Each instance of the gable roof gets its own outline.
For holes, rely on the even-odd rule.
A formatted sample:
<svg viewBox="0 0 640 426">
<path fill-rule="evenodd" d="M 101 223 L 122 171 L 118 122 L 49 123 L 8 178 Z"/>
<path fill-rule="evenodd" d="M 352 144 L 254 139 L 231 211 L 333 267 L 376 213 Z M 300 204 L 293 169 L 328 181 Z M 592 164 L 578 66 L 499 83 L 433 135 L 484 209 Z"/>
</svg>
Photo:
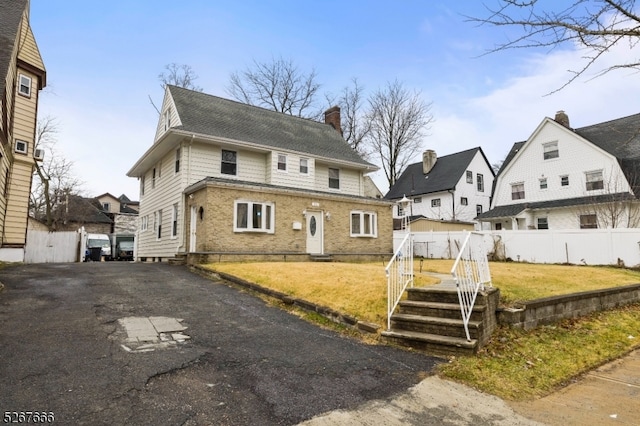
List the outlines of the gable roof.
<svg viewBox="0 0 640 426">
<path fill-rule="evenodd" d="M 440 157 L 438 157 L 433 167 L 426 176 L 423 172 L 423 162 L 414 163 L 408 166 L 401 175 L 385 196 L 386 199 L 400 199 L 406 195 L 407 197 L 445 191 L 454 189 L 463 174 L 467 169 L 470 163 L 479 151 L 487 163 L 488 163 L 481 148 L 477 147 L 471 149 Z"/>
<path fill-rule="evenodd" d="M 589 142 L 617 158 L 619 164 L 636 196 L 640 196 L 640 113 L 576 129 L 569 129 Z M 498 173 L 499 176 L 527 141 L 515 143 L 506 157 Z M 547 117 L 545 120 L 555 121 Z"/>
<path fill-rule="evenodd" d="M 0 93 L 4 92 L 8 70 L 20 23 L 27 4 L 27 0 L 0 0 Z"/>
<path fill-rule="evenodd" d="M 373 169 L 377 167 L 361 158 L 332 126 L 308 119 L 301 118 L 191 90 L 167 84 L 167 89 L 173 99 L 181 125 L 174 128 L 198 134 L 252 143 L 265 146 L 270 148 L 303 153 L 319 157 L 351 162 Z"/>
</svg>

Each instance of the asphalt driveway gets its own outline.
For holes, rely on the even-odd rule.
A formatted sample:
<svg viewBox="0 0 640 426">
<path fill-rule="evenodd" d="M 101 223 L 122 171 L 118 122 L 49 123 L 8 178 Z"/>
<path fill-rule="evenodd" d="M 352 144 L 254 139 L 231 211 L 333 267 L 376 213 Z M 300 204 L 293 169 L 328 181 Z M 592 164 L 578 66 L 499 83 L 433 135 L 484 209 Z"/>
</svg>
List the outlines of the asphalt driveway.
<svg viewBox="0 0 640 426">
<path fill-rule="evenodd" d="M 103 263 L 24 265 L 10 266 L 0 271 L 0 280 L 6 287 L 0 298 L 0 412 L 43 411 L 53 413 L 58 424 L 124 425 L 295 424 L 332 410 L 350 410 L 370 400 L 384 400 L 415 385 L 431 372 L 438 359 L 385 346 L 369 346 L 308 323 L 235 288 L 203 278 L 184 267 L 159 264 L 109 262 Z M 135 341 L 125 325 L 150 319 L 169 319 L 185 328 L 179 334 L 159 333 L 157 341 Z"/>
</svg>

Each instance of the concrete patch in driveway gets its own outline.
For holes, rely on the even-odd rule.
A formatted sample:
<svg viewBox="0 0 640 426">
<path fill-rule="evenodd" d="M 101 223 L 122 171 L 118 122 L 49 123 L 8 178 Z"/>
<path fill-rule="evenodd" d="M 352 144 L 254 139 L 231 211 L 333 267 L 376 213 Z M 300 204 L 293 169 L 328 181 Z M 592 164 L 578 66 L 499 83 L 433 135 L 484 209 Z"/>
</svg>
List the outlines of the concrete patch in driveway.
<svg viewBox="0 0 640 426">
<path fill-rule="evenodd" d="M 125 341 L 121 346 L 126 352 L 147 352 L 171 347 L 189 340 L 190 336 L 182 332 L 188 328 L 180 323 L 184 320 L 170 317 L 152 316 L 154 317 L 127 317 L 117 320 L 126 333 Z"/>
</svg>

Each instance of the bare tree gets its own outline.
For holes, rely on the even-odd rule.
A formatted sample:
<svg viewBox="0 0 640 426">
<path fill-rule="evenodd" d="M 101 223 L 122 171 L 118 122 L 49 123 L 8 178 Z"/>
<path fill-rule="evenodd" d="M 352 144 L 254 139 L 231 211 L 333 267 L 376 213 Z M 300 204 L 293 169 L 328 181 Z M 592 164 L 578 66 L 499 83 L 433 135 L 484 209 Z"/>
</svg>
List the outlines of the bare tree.
<svg viewBox="0 0 640 426">
<path fill-rule="evenodd" d="M 55 118 L 48 116 L 38 120 L 36 130 L 35 149 L 42 149 L 45 153 L 43 162 L 36 161 L 30 199 L 30 214 L 37 219 L 45 223 L 49 230 L 55 231 L 57 206 L 64 201 L 63 196 L 79 194 L 81 190 L 82 182 L 73 175 L 73 163 L 60 155 L 55 149 L 58 124 Z"/>
<path fill-rule="evenodd" d="M 161 84 L 163 91 L 167 84 L 177 86 L 196 91 L 202 91 L 203 89 L 195 84 L 195 80 L 198 79 L 198 76 L 190 65 L 184 64 L 171 63 L 166 65 L 164 71 L 157 76 Z M 160 114 L 160 109 L 156 105 L 150 95 L 148 95 L 150 102 L 156 111 Z"/>
<path fill-rule="evenodd" d="M 196 91 L 202 91 L 203 89 L 195 84 L 195 80 L 199 78 L 191 66 L 184 64 L 170 63 L 165 66 L 165 71 L 158 75 L 158 79 L 161 81 L 163 90 L 167 84 L 174 85 Z"/>
<path fill-rule="evenodd" d="M 321 85 L 316 82 L 316 73 L 313 68 L 308 74 L 302 73 L 291 60 L 286 60 L 281 57 L 270 62 L 259 62 L 254 59 L 253 66 L 239 72 L 233 72 L 230 77 L 230 81 L 227 90 L 228 94 L 238 101 L 292 115 L 307 118 L 316 117 L 318 112 L 314 110 L 317 93 Z"/>
<path fill-rule="evenodd" d="M 392 83 L 388 83 L 386 88 L 380 89 L 369 98 L 369 112 L 367 116 L 371 129 L 368 138 L 374 151 L 374 155 L 377 156 L 390 186 L 394 184 L 411 159 L 421 148 L 422 139 L 434 119 L 431 113 L 431 103 L 424 103 L 419 92 L 411 92 L 404 88 L 402 84 L 396 80 Z"/>
<path fill-rule="evenodd" d="M 595 215 L 598 228 L 633 228 L 638 227 L 640 220 L 640 204 L 635 195 L 628 191 L 630 187 L 632 191 L 637 188 L 640 181 L 640 171 L 634 171 L 624 174 L 621 172 L 604 175 L 597 195 L 588 198 L 588 202 L 576 209 L 576 215 L 579 220 L 581 216 L 590 215 Z"/>
<path fill-rule="evenodd" d="M 365 117 L 366 113 L 363 109 L 364 97 L 363 99 L 364 87 L 358 83 L 357 78 L 353 78 L 350 85 L 344 87 L 337 102 L 341 108 L 341 125 L 343 132 L 343 136 L 347 143 L 359 154 L 365 158 L 369 156 L 369 152 L 366 145 L 366 140 L 371 128 L 369 121 Z M 330 100 L 329 105 L 334 104 Z"/>
<path fill-rule="evenodd" d="M 515 27 L 520 32 L 518 36 L 494 47 L 490 52 L 522 48 L 554 48 L 561 45 L 568 44 L 580 46 L 584 51 L 584 62 L 575 70 L 569 70 L 573 75 L 559 90 L 565 87 L 581 75 L 616 45 L 626 45 L 631 51 L 640 40 L 640 18 L 635 7 L 635 0 L 575 0 L 568 5 L 564 2 L 546 2 L 543 7 L 538 0 L 499 0 L 496 8 L 487 8 L 489 15 L 483 18 L 468 17 L 470 21 L 501 27 Z M 617 69 L 640 69 L 640 58 L 630 55 L 628 61 L 604 67 L 598 74 L 601 75 Z M 557 10 L 549 10 L 555 6 Z"/>
</svg>

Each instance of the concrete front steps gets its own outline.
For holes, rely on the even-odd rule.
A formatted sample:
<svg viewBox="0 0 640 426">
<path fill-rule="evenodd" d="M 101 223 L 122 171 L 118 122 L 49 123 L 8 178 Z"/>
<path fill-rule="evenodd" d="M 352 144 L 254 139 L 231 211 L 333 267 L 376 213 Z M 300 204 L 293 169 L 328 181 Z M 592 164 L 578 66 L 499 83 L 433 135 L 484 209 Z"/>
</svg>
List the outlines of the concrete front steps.
<svg viewBox="0 0 640 426">
<path fill-rule="evenodd" d="M 478 293 L 469 324 L 470 341 L 466 337 L 458 297 L 457 290 L 451 286 L 415 288 L 407 289 L 407 300 L 400 301 L 397 310 L 391 317 L 391 329 L 381 334 L 390 341 L 435 355 L 445 356 L 458 355 L 473 355 L 483 346 L 487 343 L 491 334 L 497 325 L 496 311 L 499 298 L 499 290 L 492 288 Z"/>
</svg>

